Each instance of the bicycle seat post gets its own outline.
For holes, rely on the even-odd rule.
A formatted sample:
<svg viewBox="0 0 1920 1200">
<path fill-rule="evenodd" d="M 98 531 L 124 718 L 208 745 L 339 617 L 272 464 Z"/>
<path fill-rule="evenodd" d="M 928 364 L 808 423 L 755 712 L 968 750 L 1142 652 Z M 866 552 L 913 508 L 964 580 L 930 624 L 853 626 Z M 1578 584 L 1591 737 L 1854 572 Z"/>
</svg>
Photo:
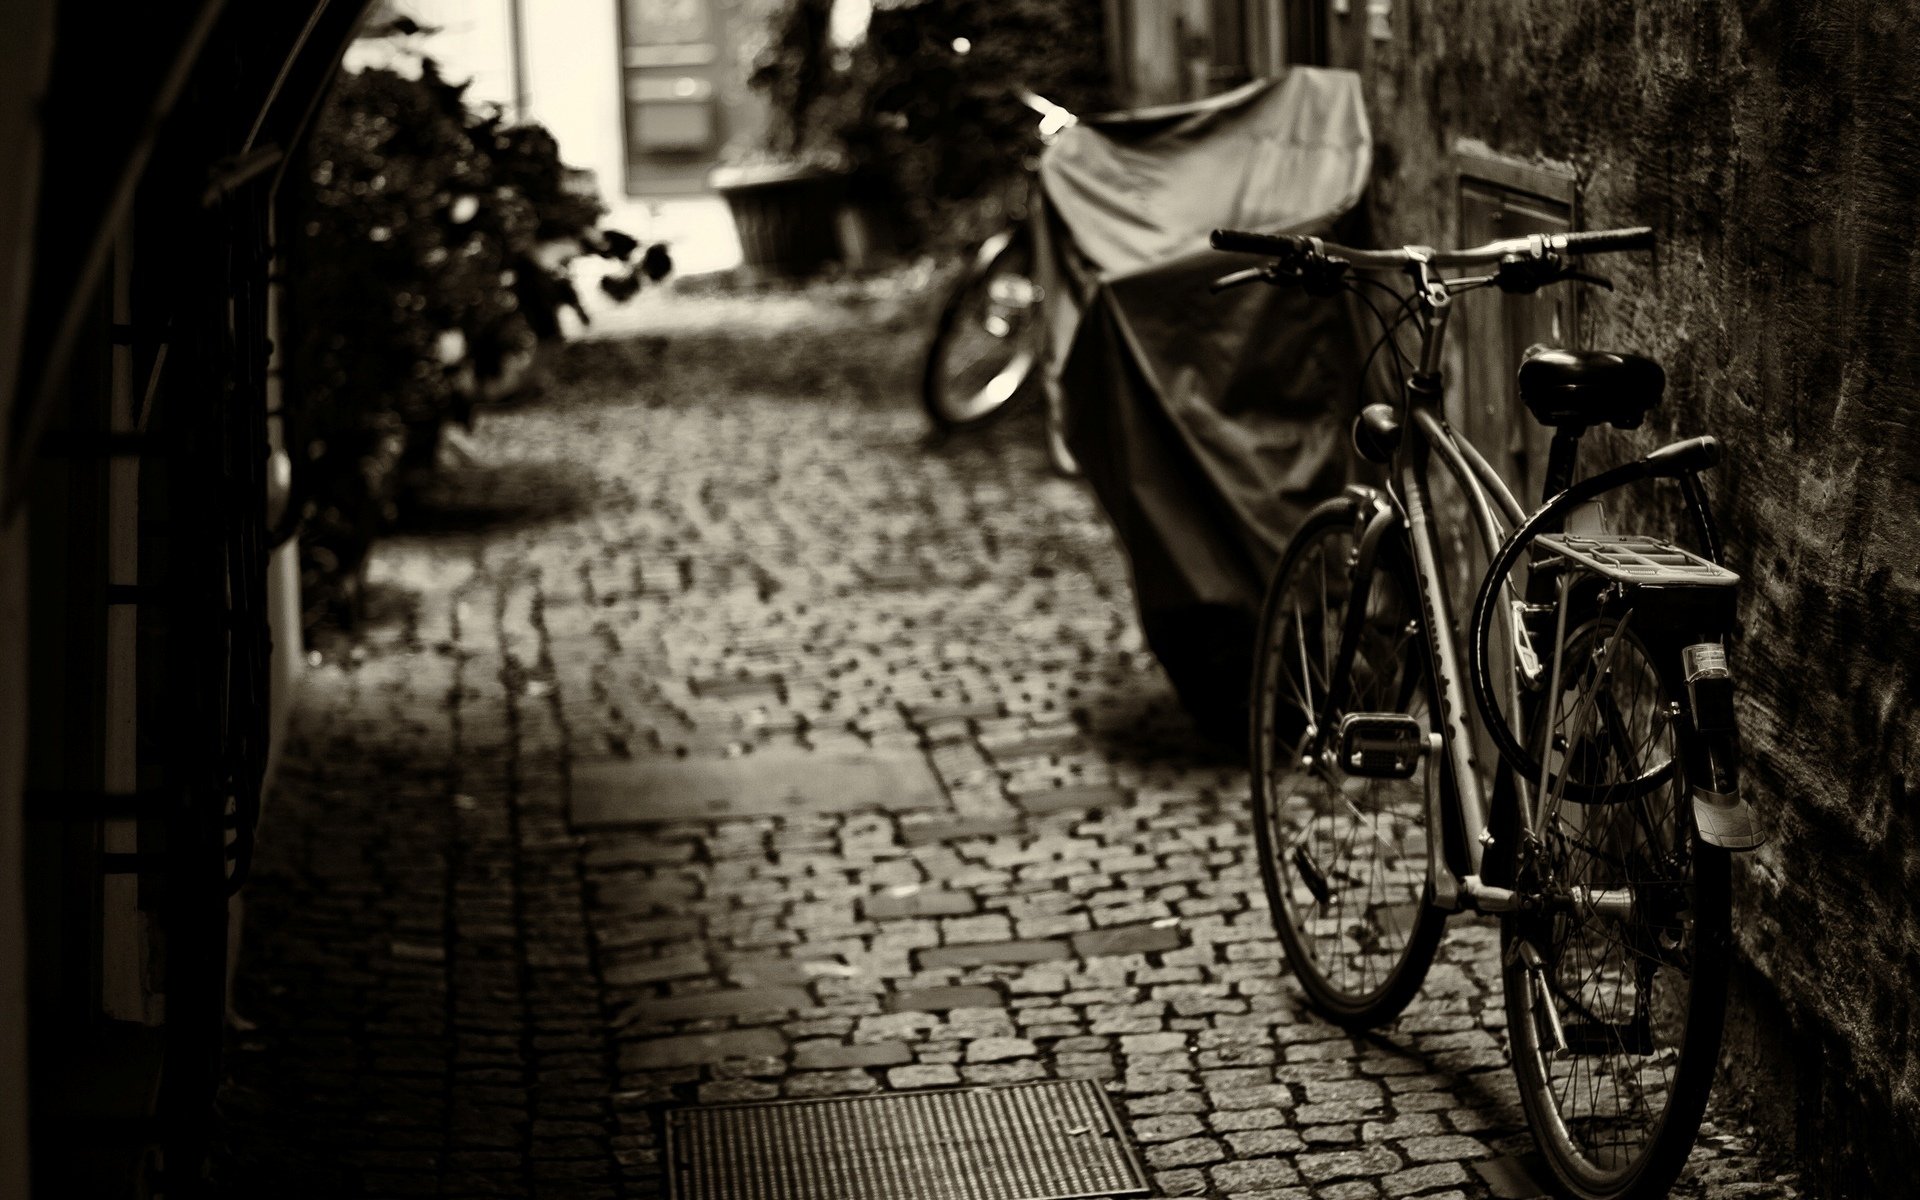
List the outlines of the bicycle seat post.
<svg viewBox="0 0 1920 1200">
<path fill-rule="evenodd" d="M 1586 426 L 1562 426 L 1554 429 L 1551 438 L 1541 500 L 1542 504 L 1570 486 L 1574 480 L 1579 442 L 1586 430 Z"/>
</svg>

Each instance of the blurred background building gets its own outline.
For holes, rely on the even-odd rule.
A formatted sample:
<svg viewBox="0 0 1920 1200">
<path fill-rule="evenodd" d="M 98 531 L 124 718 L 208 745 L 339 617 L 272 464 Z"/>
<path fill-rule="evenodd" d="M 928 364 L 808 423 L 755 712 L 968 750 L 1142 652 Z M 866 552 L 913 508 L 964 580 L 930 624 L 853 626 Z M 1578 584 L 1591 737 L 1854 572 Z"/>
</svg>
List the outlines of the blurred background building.
<svg viewBox="0 0 1920 1200">
<path fill-rule="evenodd" d="M 590 6 L 558 0 L 382 0 L 375 21 L 406 17 L 429 33 L 413 39 L 363 39 L 347 51 L 347 68 L 394 64 L 415 48 L 436 58 L 449 79 L 468 82 L 471 102 L 496 105 L 514 120 L 538 122 L 554 133 L 570 163 L 592 173 L 614 227 L 670 242 L 683 275 L 736 266 L 742 255 L 735 227 L 710 181 L 713 168 L 759 157 L 768 122 L 767 99 L 748 84 L 767 46 L 778 0 L 627 0 Z M 1129 108 L 1195 99 L 1281 72 L 1289 62 L 1328 64 L 1330 36 L 1350 32 L 1349 6 L 1334 4 L 1332 31 L 1323 5 L 1295 0 L 1105 0 L 1106 53 L 1114 100 Z M 914 7 L 884 0 L 825 0 L 819 6 L 836 44 L 849 46 L 862 36 L 874 10 Z"/>
<path fill-rule="evenodd" d="M 386 0 L 376 19 L 409 18 L 427 32 L 414 38 L 362 39 L 347 51 L 347 69 L 396 64 L 414 47 L 436 58 L 448 79 L 469 82 L 469 102 L 496 105 L 512 120 L 540 122 L 556 136 L 570 164 L 590 172 L 615 228 L 672 243 L 684 273 L 725 269 L 739 262 L 739 247 L 725 205 L 709 190 L 707 177 L 727 145 L 751 145 L 764 123 L 764 106 L 747 88 L 755 57 L 763 47 L 772 0 L 625 0 L 587 6 L 565 0 Z"/>
</svg>

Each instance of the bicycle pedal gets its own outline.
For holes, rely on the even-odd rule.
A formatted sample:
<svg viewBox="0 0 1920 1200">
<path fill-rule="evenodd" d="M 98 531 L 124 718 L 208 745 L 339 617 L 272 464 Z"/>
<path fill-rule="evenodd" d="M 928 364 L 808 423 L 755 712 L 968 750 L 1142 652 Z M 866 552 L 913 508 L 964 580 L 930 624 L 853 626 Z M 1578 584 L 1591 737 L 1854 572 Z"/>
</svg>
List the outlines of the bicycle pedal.
<svg viewBox="0 0 1920 1200">
<path fill-rule="evenodd" d="M 1576 1021 L 1563 1023 L 1562 1030 L 1565 1054 L 1592 1056 L 1620 1053 L 1646 1057 L 1654 1052 L 1649 1021 L 1613 1023 Z"/>
<path fill-rule="evenodd" d="M 1388 713 L 1349 713 L 1342 718 L 1339 729 L 1340 764 L 1347 774 L 1369 778 L 1408 779 L 1416 774 L 1429 747 L 1428 732 L 1420 721 L 1406 714 Z"/>
</svg>

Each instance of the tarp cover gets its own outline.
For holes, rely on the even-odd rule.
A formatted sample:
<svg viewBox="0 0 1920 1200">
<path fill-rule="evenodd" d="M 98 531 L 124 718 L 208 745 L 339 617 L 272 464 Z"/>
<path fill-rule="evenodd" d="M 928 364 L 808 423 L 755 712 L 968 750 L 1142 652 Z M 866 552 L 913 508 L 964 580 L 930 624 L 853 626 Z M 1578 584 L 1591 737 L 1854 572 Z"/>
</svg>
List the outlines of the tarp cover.
<svg viewBox="0 0 1920 1200">
<path fill-rule="evenodd" d="M 1181 678 L 1198 654 L 1243 680 L 1253 624 L 1268 573 L 1306 509 L 1341 488 L 1348 475 L 1346 442 L 1361 366 L 1352 310 L 1345 302 L 1308 297 L 1298 290 L 1253 286 L 1213 296 L 1207 286 L 1217 276 L 1259 260 L 1208 250 L 1207 235 L 1215 227 L 1322 233 L 1356 206 L 1371 167 L 1371 141 L 1358 79 L 1352 72 L 1304 67 L 1205 101 L 1090 121 L 1067 130 L 1044 154 L 1040 168 L 1046 211 L 1037 224 L 1050 334 L 1048 384 L 1064 411 L 1068 443 L 1127 548 L 1147 636 L 1192 706 L 1191 680 Z"/>
</svg>

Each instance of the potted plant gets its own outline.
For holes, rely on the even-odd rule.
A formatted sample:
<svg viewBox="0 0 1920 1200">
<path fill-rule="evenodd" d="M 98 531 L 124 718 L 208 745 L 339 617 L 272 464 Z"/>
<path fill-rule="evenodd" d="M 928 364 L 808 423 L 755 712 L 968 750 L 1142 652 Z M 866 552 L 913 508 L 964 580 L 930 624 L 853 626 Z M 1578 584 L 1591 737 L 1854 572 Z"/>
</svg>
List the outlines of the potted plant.
<svg viewBox="0 0 1920 1200">
<path fill-rule="evenodd" d="M 822 154 L 776 154 L 762 152 L 733 156 L 709 173 L 709 185 L 726 200 L 740 239 L 745 263 L 757 271 L 788 277 L 805 277 L 840 259 L 839 215 L 845 189 L 845 170 L 833 156 Z"/>
<path fill-rule="evenodd" d="M 834 0 L 785 0 L 769 15 L 765 48 L 758 55 L 748 84 L 765 97 L 767 120 L 756 143 L 729 146 L 709 178 L 709 185 L 727 201 L 738 231 L 746 264 L 761 272 L 794 277 L 809 275 L 840 259 L 839 212 L 845 195 L 846 157 L 837 145 L 819 136 L 810 113 L 833 77 L 830 26 Z"/>
</svg>

